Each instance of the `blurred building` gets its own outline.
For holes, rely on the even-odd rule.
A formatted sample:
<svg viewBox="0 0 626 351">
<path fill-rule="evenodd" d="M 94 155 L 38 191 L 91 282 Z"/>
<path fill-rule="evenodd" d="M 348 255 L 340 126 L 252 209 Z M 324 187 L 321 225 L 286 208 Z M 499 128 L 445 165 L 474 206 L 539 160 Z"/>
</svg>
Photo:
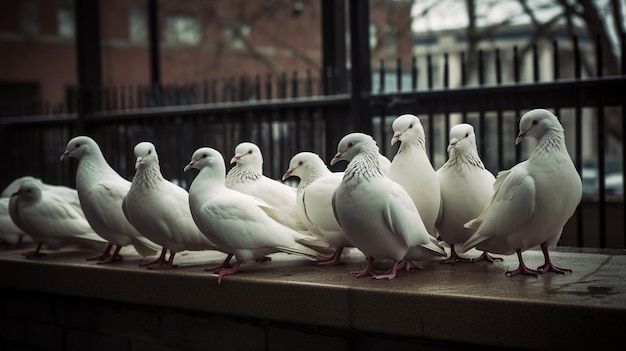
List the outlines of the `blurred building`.
<svg viewBox="0 0 626 351">
<path fill-rule="evenodd" d="M 160 82 L 165 85 L 186 84 L 211 79 L 228 79 L 261 75 L 300 72 L 303 78 L 308 70 L 315 81 L 319 81 L 319 70 L 321 66 L 321 12 L 319 0 L 273 0 L 263 1 L 219 0 L 213 1 L 190 0 L 186 1 L 157 1 L 160 72 Z M 49 112 L 62 111 L 71 91 L 77 87 L 75 32 L 75 4 L 73 0 L 2 0 L 0 4 L 0 68 L 0 103 L 31 102 L 43 102 Z M 148 0 L 108 0 L 99 2 L 101 43 L 102 85 L 120 87 L 146 85 L 150 83 L 149 28 Z M 374 60 L 384 57 L 411 56 L 412 44 L 410 1 L 372 0 L 371 7 L 370 43 Z"/>
</svg>

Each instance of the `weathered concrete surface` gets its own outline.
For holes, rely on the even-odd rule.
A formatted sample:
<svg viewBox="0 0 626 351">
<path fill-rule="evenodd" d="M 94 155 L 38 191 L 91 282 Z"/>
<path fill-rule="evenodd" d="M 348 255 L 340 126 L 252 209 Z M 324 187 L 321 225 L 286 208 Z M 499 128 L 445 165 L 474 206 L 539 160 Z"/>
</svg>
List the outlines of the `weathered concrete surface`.
<svg viewBox="0 0 626 351">
<path fill-rule="evenodd" d="M 598 348 L 626 349 L 626 339 L 622 336 L 626 327 L 626 251 L 606 251 L 563 248 L 553 251 L 552 258 L 556 265 L 573 269 L 573 273 L 564 275 L 546 273 L 536 278 L 526 276 L 506 277 L 504 271 L 517 268 L 517 257 L 504 256 L 504 262 L 445 265 L 434 262 L 426 263 L 423 270 L 401 271 L 393 281 L 377 281 L 367 278 L 352 278 L 346 273 L 365 267 L 365 261 L 360 253 L 352 253 L 345 260 L 347 264 L 336 267 L 321 267 L 295 256 L 275 255 L 270 263 L 244 265 L 240 273 L 225 277 L 222 286 L 217 286 L 217 276 L 203 269 L 221 262 L 224 254 L 212 252 L 190 252 L 177 255 L 178 269 L 166 271 L 150 271 L 137 265 L 147 260 L 127 252 L 123 263 L 108 265 L 99 265 L 83 260 L 94 253 L 75 249 L 65 249 L 37 259 L 26 259 L 19 254 L 25 249 L 0 251 L 0 287 L 132 303 L 291 323 L 453 342 L 524 348 Z M 537 267 L 543 263 L 541 252 L 532 250 L 524 253 L 528 267 Z"/>
</svg>

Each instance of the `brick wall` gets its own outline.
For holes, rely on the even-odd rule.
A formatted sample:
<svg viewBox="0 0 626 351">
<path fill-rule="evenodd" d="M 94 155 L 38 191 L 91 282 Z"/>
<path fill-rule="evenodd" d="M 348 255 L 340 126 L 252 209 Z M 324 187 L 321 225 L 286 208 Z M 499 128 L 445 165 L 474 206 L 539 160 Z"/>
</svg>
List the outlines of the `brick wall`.
<svg viewBox="0 0 626 351">
<path fill-rule="evenodd" d="M 312 326 L 294 325 L 262 320 L 256 320 L 156 307 L 22 291 L 3 288 L 0 292 L 1 299 L 0 312 L 0 351 L 27 350 L 66 350 L 73 351 L 96 350 L 119 351 L 231 350 L 383 350 L 413 350 L 417 349 L 438 350 L 462 349 L 472 347 L 468 345 L 447 344 L 410 338 L 375 335 Z"/>
</svg>

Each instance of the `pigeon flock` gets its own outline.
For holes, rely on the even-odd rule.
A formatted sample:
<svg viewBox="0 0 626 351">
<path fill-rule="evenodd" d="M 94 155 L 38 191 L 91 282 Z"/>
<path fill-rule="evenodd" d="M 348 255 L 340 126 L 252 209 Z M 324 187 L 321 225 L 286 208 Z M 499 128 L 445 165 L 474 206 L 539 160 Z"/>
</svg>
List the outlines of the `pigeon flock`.
<svg viewBox="0 0 626 351">
<path fill-rule="evenodd" d="M 125 180 L 107 162 L 98 144 L 87 135 L 71 138 L 60 159 L 77 158 L 76 189 L 46 184 L 30 176 L 18 178 L 7 186 L 0 197 L 0 241 L 16 247 L 25 243 L 36 244 L 36 250 L 22 254 L 29 259 L 43 255 L 42 246 L 52 251 L 71 244 L 103 252 L 98 256 L 86 258 L 101 264 L 112 264 L 123 260 L 120 250 L 129 245 L 142 257 L 159 255 L 157 259 L 140 264 L 148 269 L 173 269 L 175 254 L 184 251 L 216 250 L 227 255 L 223 263 L 205 270 L 218 274 L 218 285 L 228 275 L 238 272 L 243 262 L 267 262 L 275 252 L 300 256 L 321 266 L 339 266 L 346 248 L 360 251 L 368 265 L 361 271 L 349 272 L 349 276 L 391 280 L 403 269 L 422 268 L 421 263 L 434 260 L 444 264 L 485 261 L 492 263 L 502 258 L 491 256 L 518 254 L 519 268 L 505 272 L 509 276 L 554 272 L 563 274 L 572 270 L 555 266 L 548 251 L 556 246 L 565 224 L 574 213 L 582 197 L 581 179 L 566 149 L 564 131 L 557 117 L 547 110 L 537 109 L 525 113 L 520 121 L 516 145 L 526 138 L 535 138 L 538 144 L 528 159 L 507 170 L 500 171 L 496 177 L 485 168 L 477 150 L 474 127 L 464 123 L 453 126 L 449 133 L 448 160 L 436 171 L 426 153 L 425 133 L 419 118 L 410 114 L 400 115 L 393 123 L 392 144 L 401 143 L 392 161 L 381 155 L 375 140 L 365 133 L 350 133 L 339 141 L 336 154 L 329 164 L 347 160 L 346 172 L 331 172 L 321 157 L 312 152 L 301 152 L 293 156 L 282 178 L 299 177 L 298 187 L 293 187 L 263 175 L 263 158 L 259 147 L 249 141 L 237 145 L 228 171 L 223 155 L 211 147 L 201 147 L 193 153 L 188 165 L 180 165 L 182 171 L 199 170 L 188 191 L 162 177 L 156 146 L 149 142 L 140 142 L 135 147 L 135 174 L 132 181 Z M 534 270 L 525 265 L 521 252 L 540 245 L 546 263 Z M 483 253 L 472 259 L 464 253 L 475 248 Z"/>
</svg>

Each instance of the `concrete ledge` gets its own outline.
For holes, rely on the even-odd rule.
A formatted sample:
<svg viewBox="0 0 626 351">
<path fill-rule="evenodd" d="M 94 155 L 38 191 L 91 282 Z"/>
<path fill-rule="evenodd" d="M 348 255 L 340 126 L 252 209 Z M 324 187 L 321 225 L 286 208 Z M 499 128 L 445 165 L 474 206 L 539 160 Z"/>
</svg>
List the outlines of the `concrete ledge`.
<svg viewBox="0 0 626 351">
<path fill-rule="evenodd" d="M 0 251 L 0 288 L 22 290 L 199 312 L 359 332 L 390 335 L 456 343 L 518 348 L 566 349 L 599 348 L 626 349 L 626 339 L 621 337 L 626 327 L 626 251 L 607 251 L 560 248 L 551 255 L 557 265 L 573 269 L 574 273 L 563 276 L 550 273 L 537 277 L 505 277 L 504 272 L 517 266 L 516 256 L 504 256 L 504 262 L 446 265 L 433 262 L 426 264 L 424 270 L 404 271 L 393 281 L 375 281 L 371 279 L 348 277 L 347 272 L 365 267 L 365 262 L 360 254 L 351 254 L 344 265 L 337 267 L 320 267 L 296 257 L 278 254 L 269 263 L 244 265 L 241 273 L 225 277 L 222 286 L 217 285 L 216 276 L 203 270 L 222 261 L 224 254 L 210 252 L 196 253 L 181 253 L 177 257 L 178 269 L 168 271 L 149 271 L 136 265 L 146 260 L 126 253 L 124 262 L 112 265 L 99 265 L 83 260 L 93 253 L 76 249 L 66 249 L 38 259 L 25 259 L 20 254 L 25 249 Z M 531 250 L 523 254 L 529 267 L 536 267 L 543 263 L 541 252 Z"/>
</svg>

